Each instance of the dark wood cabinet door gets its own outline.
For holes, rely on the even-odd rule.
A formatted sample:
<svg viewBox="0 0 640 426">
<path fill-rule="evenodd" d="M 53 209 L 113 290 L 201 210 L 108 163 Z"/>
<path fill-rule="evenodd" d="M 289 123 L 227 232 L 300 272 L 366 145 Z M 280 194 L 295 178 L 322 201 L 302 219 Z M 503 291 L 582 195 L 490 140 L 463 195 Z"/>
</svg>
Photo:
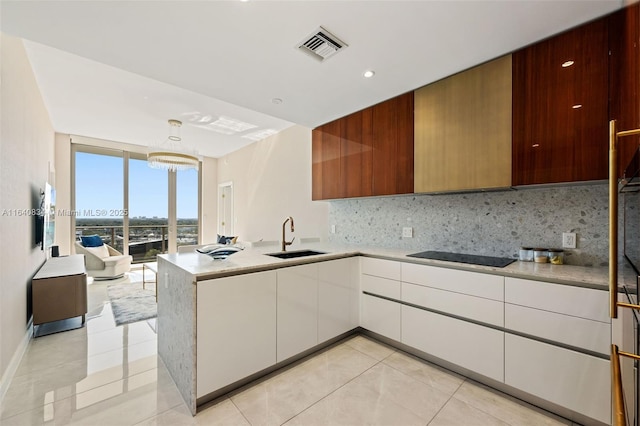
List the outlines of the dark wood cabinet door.
<svg viewBox="0 0 640 426">
<path fill-rule="evenodd" d="M 616 119 L 618 131 L 640 128 L 640 3 L 635 4 L 610 15 L 609 20 L 609 41 L 610 51 L 609 74 L 610 119 Z M 618 164 L 619 178 L 623 175 L 625 169 L 640 144 L 640 136 L 621 138 L 618 147 Z"/>
<path fill-rule="evenodd" d="M 523 185 L 607 179 L 608 170 L 608 30 L 607 19 L 603 18 L 513 53 L 513 185 Z"/>
<path fill-rule="evenodd" d="M 341 160 L 340 164 L 342 197 L 347 198 L 366 196 L 372 195 L 372 109 L 370 108 L 354 113 L 341 119 Z"/>
<path fill-rule="evenodd" d="M 321 126 L 313 130 L 312 135 L 312 199 L 315 200 L 341 198 L 340 172 L 340 151 L 341 127 L 340 119 Z"/>
<path fill-rule="evenodd" d="M 412 193 L 413 189 L 413 91 L 376 105 L 372 107 L 373 119 L 373 195 L 386 195 Z"/>
<path fill-rule="evenodd" d="M 312 130 L 312 200 L 322 200 L 322 131 L 321 126 Z"/>
</svg>

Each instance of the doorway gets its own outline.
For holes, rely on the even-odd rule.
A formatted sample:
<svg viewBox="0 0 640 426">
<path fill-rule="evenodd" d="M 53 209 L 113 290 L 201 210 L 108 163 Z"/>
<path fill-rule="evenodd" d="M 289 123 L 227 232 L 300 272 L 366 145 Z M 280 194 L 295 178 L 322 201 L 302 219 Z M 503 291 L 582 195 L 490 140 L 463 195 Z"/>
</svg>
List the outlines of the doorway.
<svg viewBox="0 0 640 426">
<path fill-rule="evenodd" d="M 226 182 L 218 185 L 218 224 L 217 231 L 218 235 L 230 236 L 234 235 L 233 186 L 233 182 Z"/>
</svg>

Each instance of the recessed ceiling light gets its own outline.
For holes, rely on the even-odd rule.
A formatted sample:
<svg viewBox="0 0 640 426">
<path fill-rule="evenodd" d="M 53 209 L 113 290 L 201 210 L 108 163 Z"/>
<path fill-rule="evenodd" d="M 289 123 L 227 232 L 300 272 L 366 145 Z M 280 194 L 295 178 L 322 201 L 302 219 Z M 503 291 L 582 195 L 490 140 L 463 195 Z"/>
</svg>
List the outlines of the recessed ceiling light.
<svg viewBox="0 0 640 426">
<path fill-rule="evenodd" d="M 280 98 L 274 98 L 270 101 L 274 104 L 278 105 L 282 103 L 284 101 Z"/>
<path fill-rule="evenodd" d="M 582 104 L 576 104 L 572 106 L 573 109 L 577 109 L 582 108 Z"/>
<path fill-rule="evenodd" d="M 562 64 L 563 69 L 564 68 L 566 68 L 572 66 L 574 63 L 574 61 L 570 60 L 566 61 Z"/>
<path fill-rule="evenodd" d="M 376 73 L 372 70 L 368 70 L 364 72 L 363 75 L 366 78 L 370 78 L 374 76 L 375 74 Z"/>
</svg>

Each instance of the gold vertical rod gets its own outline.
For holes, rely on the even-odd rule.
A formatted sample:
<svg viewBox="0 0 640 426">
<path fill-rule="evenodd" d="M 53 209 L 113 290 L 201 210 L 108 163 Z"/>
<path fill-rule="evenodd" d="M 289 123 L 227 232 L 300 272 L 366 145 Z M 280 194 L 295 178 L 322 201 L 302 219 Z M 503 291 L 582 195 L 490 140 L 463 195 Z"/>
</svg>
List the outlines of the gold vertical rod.
<svg viewBox="0 0 640 426">
<path fill-rule="evenodd" d="M 609 286 L 610 318 L 617 318 L 617 283 L 618 235 L 618 188 L 617 155 L 617 145 L 616 120 L 611 120 L 609 131 Z"/>
<path fill-rule="evenodd" d="M 612 344 L 611 359 L 611 377 L 613 401 L 613 426 L 626 426 L 625 406 L 622 385 L 620 364 L 618 351 L 618 347 L 614 344 Z"/>
</svg>

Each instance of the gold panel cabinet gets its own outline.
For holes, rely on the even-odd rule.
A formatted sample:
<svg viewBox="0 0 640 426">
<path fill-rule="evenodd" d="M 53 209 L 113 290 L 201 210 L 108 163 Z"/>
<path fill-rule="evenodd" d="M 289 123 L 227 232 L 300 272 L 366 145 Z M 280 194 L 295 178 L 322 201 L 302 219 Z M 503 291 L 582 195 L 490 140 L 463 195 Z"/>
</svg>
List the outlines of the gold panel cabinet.
<svg viewBox="0 0 640 426">
<path fill-rule="evenodd" d="M 421 193 L 491 189 L 511 186 L 512 159 L 511 100 L 512 86 L 512 64 L 510 54 L 415 90 L 415 171 L 414 192 Z"/>
</svg>

